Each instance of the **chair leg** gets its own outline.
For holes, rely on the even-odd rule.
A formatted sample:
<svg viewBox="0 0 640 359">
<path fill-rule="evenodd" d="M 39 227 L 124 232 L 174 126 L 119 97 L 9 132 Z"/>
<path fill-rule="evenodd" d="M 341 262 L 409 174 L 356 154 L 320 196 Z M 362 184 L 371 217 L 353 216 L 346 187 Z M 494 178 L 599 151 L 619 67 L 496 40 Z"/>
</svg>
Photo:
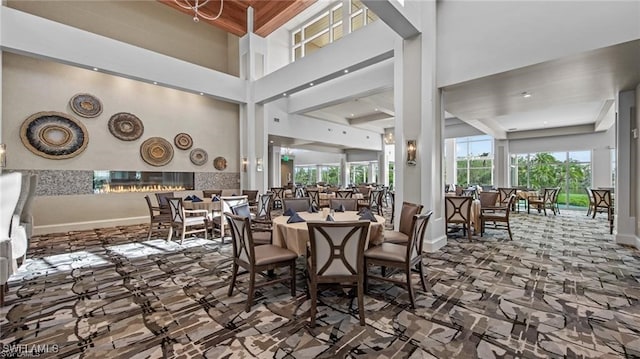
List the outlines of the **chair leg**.
<svg viewBox="0 0 640 359">
<path fill-rule="evenodd" d="M 8 289 L 8 284 L 1 284 L 0 287 L 0 306 L 4 306 L 5 292 L 6 289 Z"/>
<path fill-rule="evenodd" d="M 168 238 L 167 236 L 167 241 L 171 241 L 173 234 L 173 227 L 170 227 L 169 229 Z"/>
<path fill-rule="evenodd" d="M 149 227 L 149 230 L 147 240 L 150 240 L 151 238 L 152 233 L 153 229 L 153 224 L 151 223 Z"/>
<path fill-rule="evenodd" d="M 185 237 L 186 228 L 183 228 L 181 232 L 180 246 L 181 245 L 183 244 L 183 241 Z"/>
<path fill-rule="evenodd" d="M 424 266 L 421 259 L 419 263 L 418 261 L 418 267 L 421 279 L 421 283 L 424 291 L 426 292 L 428 291 L 426 281 L 426 276 L 424 272 Z"/>
<path fill-rule="evenodd" d="M 291 293 L 292 297 L 295 297 L 296 295 L 296 264 L 294 259 L 290 265 L 291 284 L 290 282 L 291 289 Z"/>
<path fill-rule="evenodd" d="M 230 286 L 228 292 L 228 296 L 230 296 L 233 294 L 233 290 L 235 285 L 238 269 L 238 265 L 235 263 L 233 263 L 232 270 L 232 277 L 230 282 Z"/>
<path fill-rule="evenodd" d="M 357 298 L 359 313 L 360 325 L 363 326 L 365 325 L 364 308 L 364 290 L 363 279 L 361 278 L 358 282 L 357 294 L 358 298 Z"/>
<path fill-rule="evenodd" d="M 310 308 L 310 324 L 311 328 L 315 327 L 316 305 L 317 307 L 317 287 L 316 283 L 312 280 L 311 282 L 310 295 L 311 299 Z"/>
<path fill-rule="evenodd" d="M 507 222 L 507 228 L 510 240 L 512 241 L 513 240 L 512 236 L 511 227 L 510 229 L 510 224 L 511 223 Z"/>
<path fill-rule="evenodd" d="M 410 267 L 406 272 L 407 285 L 407 289 L 409 296 L 412 308 L 415 309 L 415 301 L 413 289 L 411 281 L 411 272 Z"/>
<path fill-rule="evenodd" d="M 252 269 L 249 274 L 250 278 L 248 294 L 247 302 L 246 307 L 246 312 L 250 312 L 254 297 L 255 285 L 255 271 L 256 270 Z"/>
</svg>

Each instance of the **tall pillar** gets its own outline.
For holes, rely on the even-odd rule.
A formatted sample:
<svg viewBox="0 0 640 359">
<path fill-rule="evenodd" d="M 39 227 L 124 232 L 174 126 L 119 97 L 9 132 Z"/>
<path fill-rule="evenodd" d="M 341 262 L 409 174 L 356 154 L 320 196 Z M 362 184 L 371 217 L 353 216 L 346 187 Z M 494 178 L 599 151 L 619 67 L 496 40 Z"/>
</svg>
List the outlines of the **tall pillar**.
<svg viewBox="0 0 640 359">
<path fill-rule="evenodd" d="M 493 180 L 492 184 L 496 187 L 511 187 L 510 180 L 510 156 L 508 142 L 507 140 L 499 140 L 495 139 L 494 142 L 494 157 L 493 162 L 494 166 L 493 173 Z"/>
<path fill-rule="evenodd" d="M 370 182 L 375 182 L 377 181 L 375 167 L 375 163 L 373 162 L 369 162 L 368 166 L 367 181 L 367 182 L 372 183 Z"/>
<path fill-rule="evenodd" d="M 638 139 L 634 138 L 635 118 L 635 112 L 637 108 L 635 91 L 631 90 L 618 93 L 618 114 L 616 124 L 616 139 L 617 145 L 616 178 L 615 217 L 616 243 L 632 245 L 640 249 L 640 242 L 636 234 L 636 211 L 638 179 Z"/>
<path fill-rule="evenodd" d="M 388 158 L 386 154 L 386 151 L 383 150 L 379 153 L 378 158 L 378 170 L 379 168 L 377 183 L 380 184 L 387 186 L 389 185 L 388 172 Z M 384 150 L 384 145 L 383 144 L 383 148 Z"/>
<path fill-rule="evenodd" d="M 457 182 L 456 174 L 457 170 L 456 149 L 456 142 L 455 138 L 451 138 L 444 140 L 447 157 L 445 160 L 445 184 L 456 184 Z"/>
<path fill-rule="evenodd" d="M 263 171 L 259 171 L 258 163 L 260 162 L 264 165 L 267 148 L 266 113 L 263 105 L 256 104 L 253 95 L 253 85 L 255 80 L 261 78 L 264 74 L 267 49 L 266 39 L 253 34 L 253 8 L 249 7 L 247 13 L 248 33 L 240 39 L 239 47 L 240 77 L 247 80 L 246 93 L 247 103 L 240 105 L 240 142 L 241 180 L 240 187 L 244 189 L 256 189 L 263 193 L 267 188 L 267 179 Z"/>
<path fill-rule="evenodd" d="M 340 167 L 342 182 L 342 187 L 347 187 L 350 183 L 350 169 L 346 160 L 346 156 L 342 158 L 341 159 L 340 163 Z"/>
<path fill-rule="evenodd" d="M 592 187 L 612 187 L 612 176 L 611 149 L 607 147 L 602 147 L 593 149 L 591 161 L 592 165 Z"/>
<path fill-rule="evenodd" d="M 421 27 L 421 34 L 405 39 L 398 39 L 394 53 L 394 87 L 396 115 L 396 197 L 396 213 L 400 213 L 402 201 L 406 201 L 423 204 L 424 212 L 434 210 L 428 227 L 424 245 L 425 250 L 430 251 L 436 250 L 446 244 L 444 217 L 443 164 L 443 145 L 444 115 L 441 104 L 441 92 L 437 89 L 435 80 L 436 68 L 436 1 L 431 1 L 411 2 L 419 14 Z M 417 149 L 416 165 L 407 164 L 407 140 L 415 140 Z M 397 229 L 399 220 L 395 225 Z"/>
</svg>

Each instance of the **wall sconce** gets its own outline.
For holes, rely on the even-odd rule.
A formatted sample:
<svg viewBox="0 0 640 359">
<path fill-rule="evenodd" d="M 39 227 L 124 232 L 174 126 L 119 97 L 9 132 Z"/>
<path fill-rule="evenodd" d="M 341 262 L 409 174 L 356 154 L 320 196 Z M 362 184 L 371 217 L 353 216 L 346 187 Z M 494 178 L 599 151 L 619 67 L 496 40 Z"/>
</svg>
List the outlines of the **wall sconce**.
<svg viewBox="0 0 640 359">
<path fill-rule="evenodd" d="M 248 160 L 246 157 L 244 158 L 242 158 L 242 170 L 243 172 L 247 172 Z"/>
<path fill-rule="evenodd" d="M 5 168 L 6 166 L 6 144 L 2 143 L 4 144 L 0 144 L 0 168 Z"/>
<path fill-rule="evenodd" d="M 416 155 L 417 149 L 416 140 L 408 140 L 407 143 L 407 164 L 411 166 L 415 166 L 417 164 L 416 159 Z"/>
<path fill-rule="evenodd" d="M 261 158 L 257 158 L 256 161 L 256 171 L 258 172 L 262 172 L 263 170 L 263 159 Z"/>
</svg>

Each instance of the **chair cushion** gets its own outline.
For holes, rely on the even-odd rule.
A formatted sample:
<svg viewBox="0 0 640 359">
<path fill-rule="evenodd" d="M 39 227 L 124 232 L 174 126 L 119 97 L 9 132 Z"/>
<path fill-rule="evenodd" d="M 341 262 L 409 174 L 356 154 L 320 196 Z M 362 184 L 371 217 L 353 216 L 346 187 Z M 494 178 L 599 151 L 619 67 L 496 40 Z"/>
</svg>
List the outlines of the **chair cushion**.
<svg viewBox="0 0 640 359">
<path fill-rule="evenodd" d="M 495 213 L 484 213 L 482 214 L 482 218 L 486 221 L 490 221 L 494 220 L 501 221 L 506 221 L 507 219 L 506 212 L 497 212 Z"/>
<path fill-rule="evenodd" d="M 367 258 L 378 259 L 399 262 L 404 262 L 406 259 L 407 247 L 403 245 L 391 243 L 382 243 L 382 245 L 373 247 L 369 249 L 364 252 L 364 256 Z"/>
<path fill-rule="evenodd" d="M 262 245 L 259 250 L 255 250 L 255 265 L 264 265 L 276 263 L 291 260 L 297 258 L 298 256 L 297 254 L 290 250 L 272 245 Z"/>
<path fill-rule="evenodd" d="M 252 232 L 252 236 L 255 245 L 258 245 L 271 244 L 271 232 L 263 231 L 256 231 Z"/>
<path fill-rule="evenodd" d="M 184 221 L 186 225 L 190 225 L 203 224 L 206 218 L 207 217 L 201 216 L 197 216 L 199 217 L 185 217 Z"/>
<path fill-rule="evenodd" d="M 384 231 L 384 242 L 394 243 L 401 244 L 405 244 L 408 242 L 409 236 L 406 234 L 401 232 L 395 231 L 391 231 L 388 230 Z"/>
</svg>

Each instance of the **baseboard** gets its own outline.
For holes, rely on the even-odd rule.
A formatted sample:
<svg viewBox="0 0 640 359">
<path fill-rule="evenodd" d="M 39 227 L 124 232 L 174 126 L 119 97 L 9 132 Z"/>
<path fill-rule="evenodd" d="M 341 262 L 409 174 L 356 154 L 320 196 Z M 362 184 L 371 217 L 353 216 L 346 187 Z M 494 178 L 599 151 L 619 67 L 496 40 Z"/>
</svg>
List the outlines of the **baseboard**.
<svg viewBox="0 0 640 359">
<path fill-rule="evenodd" d="M 446 235 L 442 235 L 444 236 L 439 237 L 434 240 L 430 241 L 425 241 L 423 245 L 423 251 L 431 253 L 431 252 L 435 252 L 446 245 L 447 243 L 447 239 Z"/>
<path fill-rule="evenodd" d="M 632 234 L 628 235 L 624 234 L 616 234 L 615 236 L 615 240 L 617 244 L 627 245 L 632 246 L 638 249 L 640 249 L 640 238 L 637 236 Z"/>
<path fill-rule="evenodd" d="M 98 228 L 132 225 L 147 223 L 149 222 L 149 216 L 142 216 L 140 217 L 117 218 L 113 219 L 92 221 L 78 222 L 66 223 L 51 225 L 34 226 L 33 231 L 33 235 L 38 235 L 83 230 L 88 230 Z"/>
</svg>

